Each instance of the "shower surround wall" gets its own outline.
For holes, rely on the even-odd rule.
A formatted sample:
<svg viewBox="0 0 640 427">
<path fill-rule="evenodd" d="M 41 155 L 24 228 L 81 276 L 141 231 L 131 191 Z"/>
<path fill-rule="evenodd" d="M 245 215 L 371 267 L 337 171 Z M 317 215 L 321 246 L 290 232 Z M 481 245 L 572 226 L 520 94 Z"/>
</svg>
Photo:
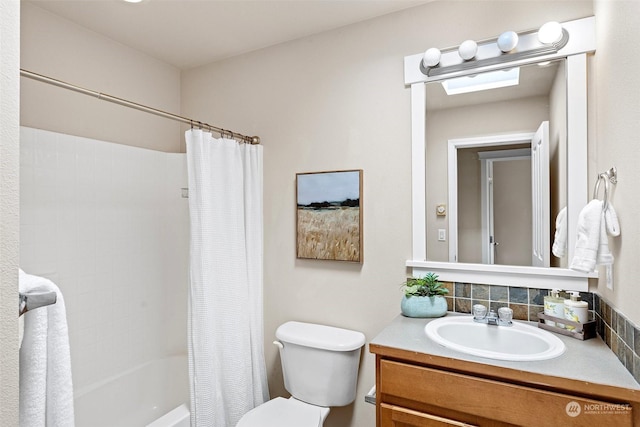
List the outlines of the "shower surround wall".
<svg viewBox="0 0 640 427">
<path fill-rule="evenodd" d="M 21 131 L 20 160 L 21 231 L 20 267 L 29 273 L 48 277 L 59 286 L 65 298 L 69 328 L 74 389 L 77 394 L 147 361 L 171 355 L 186 353 L 186 318 L 188 271 L 188 202 L 182 198 L 180 189 L 186 186 L 186 159 L 184 154 L 171 154 L 23 127 Z"/>
</svg>

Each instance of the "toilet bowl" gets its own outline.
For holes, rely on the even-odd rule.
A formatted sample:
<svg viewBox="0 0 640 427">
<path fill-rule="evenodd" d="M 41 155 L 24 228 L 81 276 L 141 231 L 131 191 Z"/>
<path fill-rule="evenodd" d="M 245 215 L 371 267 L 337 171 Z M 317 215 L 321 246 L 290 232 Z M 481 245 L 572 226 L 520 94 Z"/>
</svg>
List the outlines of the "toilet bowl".
<svg viewBox="0 0 640 427">
<path fill-rule="evenodd" d="M 275 333 L 278 340 L 274 342 L 279 349 L 284 378 L 285 388 L 291 395 L 289 399 L 277 397 L 247 412 L 240 420 L 236 427 L 321 427 L 329 414 L 331 406 L 346 406 L 355 400 L 357 378 L 361 349 L 365 342 L 365 335 L 359 332 L 327 326 L 300 322 L 287 322 L 279 327 Z"/>
<path fill-rule="evenodd" d="M 236 427 L 321 427 L 330 411 L 329 408 L 312 405 L 298 400 L 292 397 L 288 399 L 277 397 L 255 408 L 243 416 Z"/>
</svg>

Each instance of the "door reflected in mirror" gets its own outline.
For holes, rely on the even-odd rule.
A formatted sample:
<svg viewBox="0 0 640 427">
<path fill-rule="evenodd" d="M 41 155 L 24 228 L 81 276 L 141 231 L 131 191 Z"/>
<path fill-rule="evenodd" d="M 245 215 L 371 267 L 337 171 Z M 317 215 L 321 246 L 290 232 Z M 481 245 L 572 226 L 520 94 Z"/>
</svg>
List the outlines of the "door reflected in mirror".
<svg viewBox="0 0 640 427">
<path fill-rule="evenodd" d="M 564 61 L 556 61 L 548 64 L 520 67 L 520 81 L 516 86 L 448 96 L 440 82 L 427 83 L 427 181 L 430 190 L 427 195 L 427 252 L 432 261 L 441 261 L 550 267 L 566 267 L 567 260 L 554 257 L 551 253 L 556 215 L 566 204 L 566 82 Z M 536 133 L 545 132 L 540 123 L 546 123 L 548 136 L 544 154 Z M 446 217 L 436 215 L 435 206 L 448 202 L 449 209 Z M 437 241 L 438 232 L 448 228 L 448 241 Z M 509 135 L 517 137 L 509 141 Z"/>
</svg>

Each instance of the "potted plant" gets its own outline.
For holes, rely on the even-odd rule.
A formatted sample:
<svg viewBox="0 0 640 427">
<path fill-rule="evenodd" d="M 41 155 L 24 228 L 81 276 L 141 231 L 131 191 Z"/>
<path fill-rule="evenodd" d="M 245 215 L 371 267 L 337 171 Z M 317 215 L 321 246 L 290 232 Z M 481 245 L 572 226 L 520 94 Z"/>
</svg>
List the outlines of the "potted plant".
<svg viewBox="0 0 640 427">
<path fill-rule="evenodd" d="M 403 285 L 404 294 L 401 303 L 401 308 L 402 314 L 408 317 L 441 317 L 445 315 L 447 310 L 447 303 L 444 295 L 448 294 L 449 290 L 440 283 L 436 274 L 430 272 L 421 278 L 408 278 Z"/>
</svg>

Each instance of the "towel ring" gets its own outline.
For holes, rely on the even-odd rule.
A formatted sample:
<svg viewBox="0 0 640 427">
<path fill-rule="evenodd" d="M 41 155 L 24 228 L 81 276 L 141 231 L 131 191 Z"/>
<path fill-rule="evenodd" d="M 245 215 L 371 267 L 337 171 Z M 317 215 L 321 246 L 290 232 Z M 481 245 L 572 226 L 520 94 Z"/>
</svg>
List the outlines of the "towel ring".
<svg viewBox="0 0 640 427">
<path fill-rule="evenodd" d="M 604 189 L 603 206 L 603 211 L 607 209 L 608 205 L 609 195 L 609 182 L 616 184 L 617 182 L 617 171 L 615 167 L 612 167 L 606 172 L 599 174 L 596 182 L 593 195 L 593 199 L 597 199 L 601 180 L 604 181 L 605 185 Z"/>
</svg>

